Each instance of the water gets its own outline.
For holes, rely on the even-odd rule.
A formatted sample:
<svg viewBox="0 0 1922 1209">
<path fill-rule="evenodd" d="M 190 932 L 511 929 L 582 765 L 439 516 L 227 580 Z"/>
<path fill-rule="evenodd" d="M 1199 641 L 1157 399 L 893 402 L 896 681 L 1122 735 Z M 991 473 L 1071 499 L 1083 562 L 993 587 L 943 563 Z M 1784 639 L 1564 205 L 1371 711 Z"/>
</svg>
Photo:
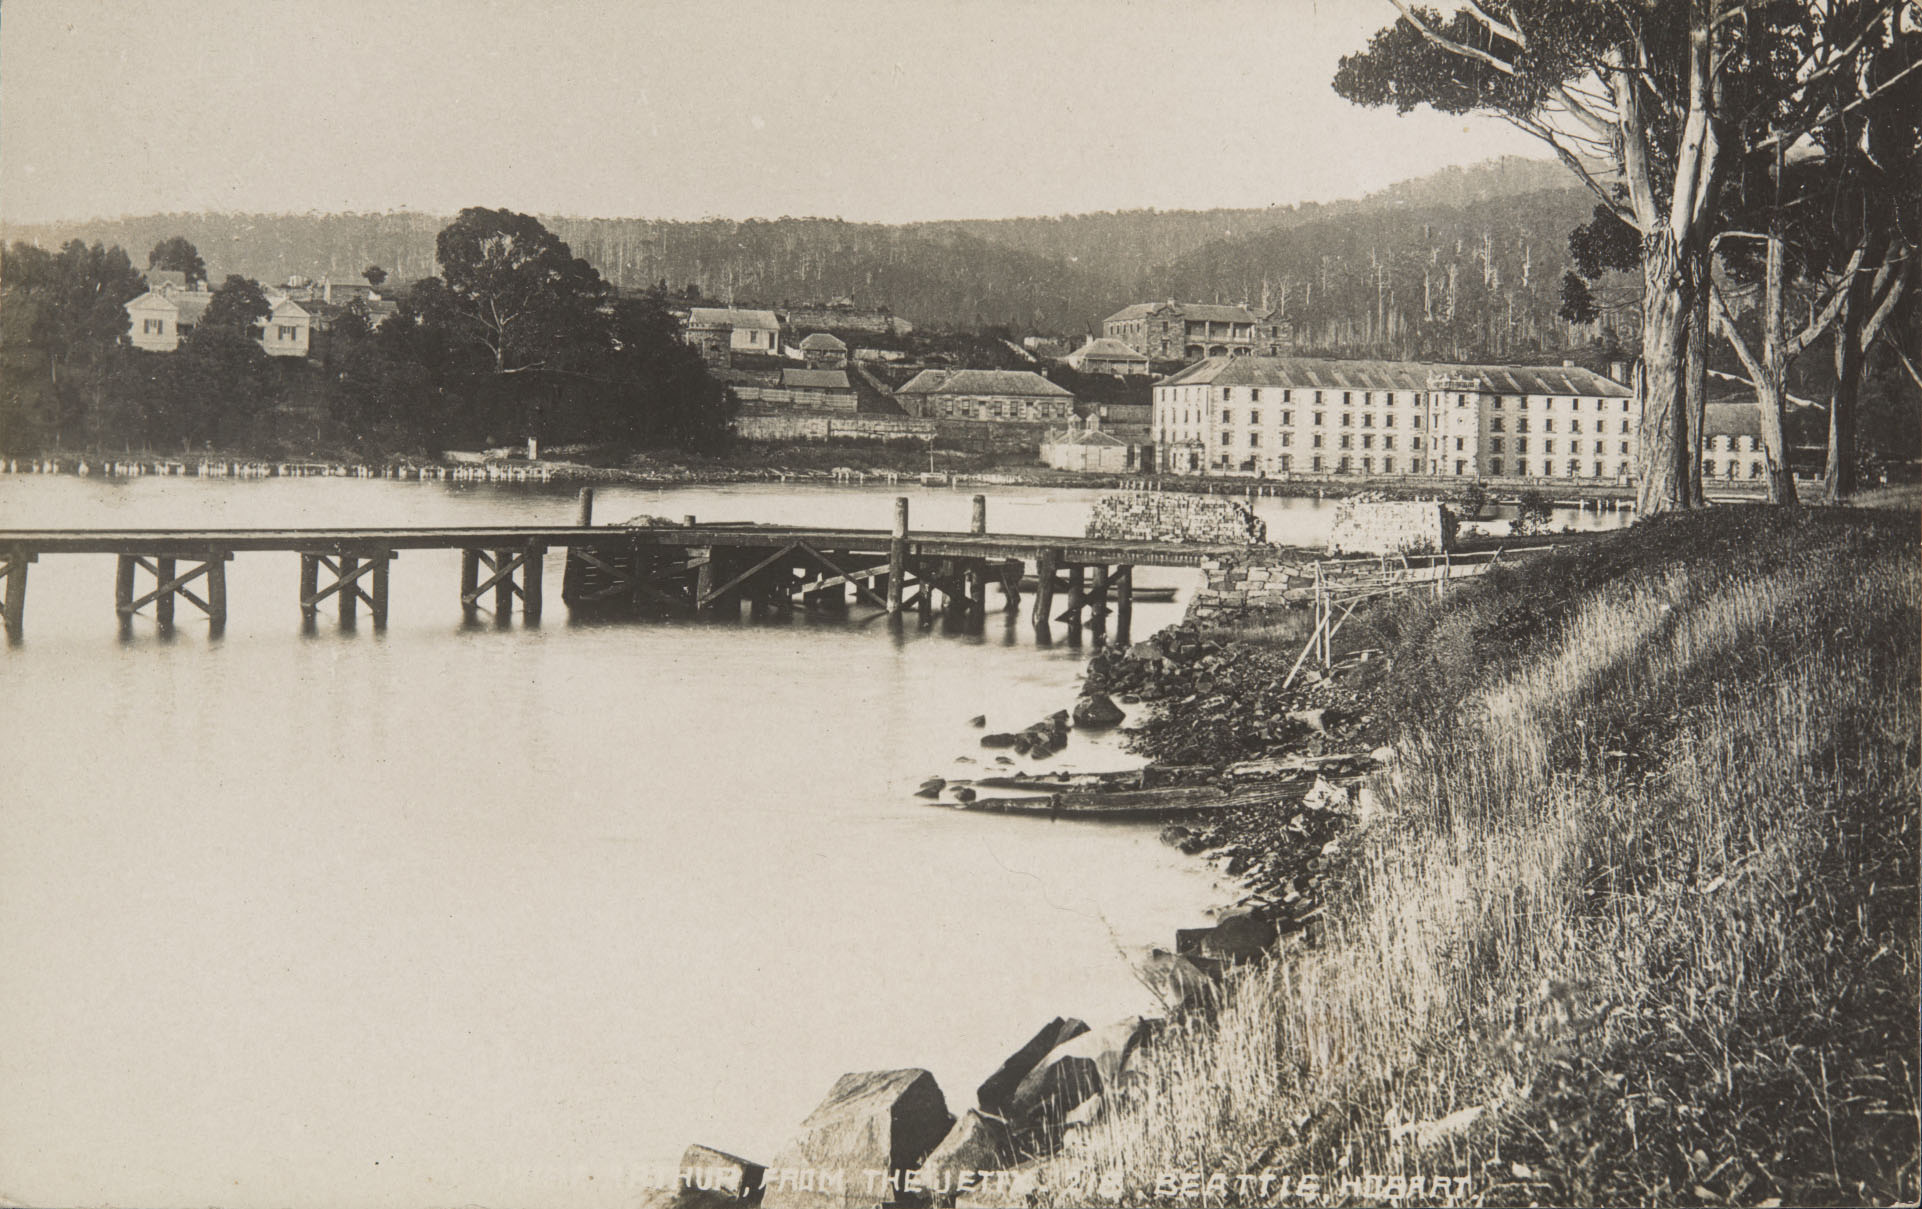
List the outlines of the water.
<svg viewBox="0 0 1922 1209">
<path fill-rule="evenodd" d="M 462 625 L 454 552 L 407 551 L 394 566 L 389 628 L 301 633 L 293 555 L 241 554 L 230 566 L 230 624 L 217 641 L 184 601 L 171 641 L 142 619 L 124 642 L 113 618 L 111 557 L 47 556 L 32 568 L 23 646 L 0 654 L 7 778 L 0 813 L 0 1196 L 26 1203 L 412 1206 L 463 1202 L 631 1206 L 633 1173 L 698 1141 L 766 1161 L 843 1070 L 928 1066 L 957 1110 L 1000 1059 L 1056 1013 L 1102 1021 L 1153 1007 L 1119 948 L 1166 941 L 1224 895 L 1203 864 L 1158 844 L 1153 827 L 1072 825 L 943 811 L 909 796 L 925 775 L 973 776 L 987 760 L 968 717 L 1015 729 L 1070 703 L 1084 651 L 1035 647 L 1026 622 L 969 637 L 848 619 L 571 624 L 558 600 L 560 554 L 548 566 L 551 609 L 539 628 Z M 0 476 L 0 527 L 569 523 L 571 490 L 336 480 L 112 480 Z M 600 490 L 602 522 L 640 514 L 884 527 L 895 491 L 755 486 Z M 1067 490 L 991 492 L 991 528 L 1078 534 L 1092 496 Z M 911 491 L 915 527 L 966 528 L 968 492 Z M 1308 540 L 1327 518 L 1314 501 L 1261 500 L 1278 540 Z M 1076 736 L 1055 767 L 1126 766 L 1116 743 Z M 1175 619 L 1179 606 L 1138 606 L 1138 633 Z M 1192 572 L 1142 570 L 1142 583 L 1186 583 Z"/>
</svg>

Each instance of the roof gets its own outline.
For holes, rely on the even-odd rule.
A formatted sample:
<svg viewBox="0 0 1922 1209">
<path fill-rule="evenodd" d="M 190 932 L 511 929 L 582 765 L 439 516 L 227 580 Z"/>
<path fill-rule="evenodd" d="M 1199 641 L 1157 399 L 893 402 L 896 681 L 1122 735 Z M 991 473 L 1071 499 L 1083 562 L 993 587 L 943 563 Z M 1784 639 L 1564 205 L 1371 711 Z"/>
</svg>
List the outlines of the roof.
<svg viewBox="0 0 1922 1209">
<path fill-rule="evenodd" d="M 1146 362 L 1146 355 L 1113 338 L 1090 338 L 1092 339 L 1071 354 L 1076 359 L 1104 359 L 1127 360 L 1131 362 Z"/>
<path fill-rule="evenodd" d="M 273 302 L 270 311 L 270 315 L 280 315 L 292 313 L 296 313 L 301 316 L 311 316 L 311 312 L 290 297 L 282 297 Z"/>
<path fill-rule="evenodd" d="M 718 326 L 724 324 L 737 328 L 778 331 L 780 326 L 774 312 L 767 310 L 695 307 L 691 309 L 688 326 Z"/>
<path fill-rule="evenodd" d="M 1170 300 L 1162 303 L 1139 303 L 1130 305 L 1110 316 L 1104 322 L 1125 321 L 1144 317 L 1152 313 L 1167 310 L 1184 319 L 1219 322 L 1257 323 L 1261 321 L 1261 317 L 1245 305 L 1189 303 Z"/>
<path fill-rule="evenodd" d="M 912 393 L 916 394 L 931 393 L 941 385 L 952 371 L 936 369 L 924 369 L 895 391 L 896 395 Z"/>
<path fill-rule="evenodd" d="M 169 286 L 184 290 L 187 286 L 185 271 L 176 270 L 163 270 L 150 268 L 144 272 L 145 279 L 151 289 L 157 290 Z"/>
<path fill-rule="evenodd" d="M 852 390 L 851 384 L 845 372 L 837 370 L 797 369 L 790 368 L 782 370 L 782 387 L 796 389 Z"/>
<path fill-rule="evenodd" d="M 1583 367 L 1473 366 L 1375 360 L 1329 360 L 1309 358 L 1219 357 L 1202 360 L 1165 379 L 1160 385 L 1241 385 L 1328 389 L 1431 390 L 1431 377 L 1478 379 L 1479 389 L 1488 393 L 1551 396 L 1555 395 L 1627 397 L 1631 389 Z"/>
<path fill-rule="evenodd" d="M 1005 395 L 1073 399 L 1073 393 L 1032 371 L 963 369 L 953 372 L 931 389 L 931 393 L 966 395 Z M 911 388 L 921 379 L 918 375 L 904 390 Z"/>
<path fill-rule="evenodd" d="M 829 333 L 823 332 L 816 332 L 809 335 L 801 342 L 800 347 L 803 351 L 846 351 L 848 346 L 841 340 Z"/>
<path fill-rule="evenodd" d="M 1126 443 L 1108 433 L 1099 430 L 1089 429 L 1053 437 L 1051 443 L 1058 445 L 1069 445 L 1115 447 L 1120 446 L 1125 447 Z"/>
<path fill-rule="evenodd" d="M 212 293 L 205 291 L 162 289 L 147 291 L 126 303 L 127 309 L 134 310 L 167 309 L 175 311 L 179 320 L 191 323 L 197 322 L 211 301 Z"/>
<path fill-rule="evenodd" d="M 1709 401 L 1704 408 L 1703 432 L 1705 436 L 1749 436 L 1759 438 L 1761 433 L 1760 412 L 1757 404 L 1752 399 L 1745 402 L 1723 402 Z"/>
</svg>

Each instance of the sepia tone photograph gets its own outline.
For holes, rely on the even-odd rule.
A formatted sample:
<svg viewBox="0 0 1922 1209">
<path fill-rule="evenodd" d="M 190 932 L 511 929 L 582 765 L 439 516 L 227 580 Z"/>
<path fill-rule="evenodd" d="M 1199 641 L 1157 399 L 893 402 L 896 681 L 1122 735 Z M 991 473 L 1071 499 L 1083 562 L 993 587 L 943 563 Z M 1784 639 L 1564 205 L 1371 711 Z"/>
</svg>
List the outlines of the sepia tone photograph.
<svg viewBox="0 0 1922 1209">
<path fill-rule="evenodd" d="M 1251 1209 L 1268 1206 L 1903 1205 L 1922 1198 L 1922 4 L 1915 0 L 411 0 L 4 0 L 0 42 L 0 1206 L 24 1209 Z"/>
</svg>

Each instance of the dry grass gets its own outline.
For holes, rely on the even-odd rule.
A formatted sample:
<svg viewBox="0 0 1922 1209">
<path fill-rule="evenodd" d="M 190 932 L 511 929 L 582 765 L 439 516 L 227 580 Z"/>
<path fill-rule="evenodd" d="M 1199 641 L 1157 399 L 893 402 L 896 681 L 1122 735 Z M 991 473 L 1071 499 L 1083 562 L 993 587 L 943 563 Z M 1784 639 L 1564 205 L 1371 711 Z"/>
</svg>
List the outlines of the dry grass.
<svg viewBox="0 0 1922 1209">
<path fill-rule="evenodd" d="M 1917 804 L 1922 585 L 1909 526 L 1736 510 L 1639 531 L 1605 551 L 1557 556 L 1429 610 L 1453 616 L 1391 619 L 1379 630 L 1404 634 L 1390 675 L 1432 659 L 1400 706 L 1402 760 L 1382 793 L 1390 814 L 1358 837 L 1320 948 L 1298 948 L 1232 985 L 1217 1019 L 1172 1029 L 1124 1107 L 1081 1136 L 1048 1173 L 1051 1184 L 1103 1190 L 1109 1203 L 1176 1203 L 1152 1187 L 1164 1170 L 1469 1176 L 1480 1203 L 1896 1203 L 1917 1197 Z M 1536 635 L 1513 650 L 1489 638 L 1518 628 Z M 1255 1203 L 1231 1192 L 1189 1201 Z"/>
</svg>

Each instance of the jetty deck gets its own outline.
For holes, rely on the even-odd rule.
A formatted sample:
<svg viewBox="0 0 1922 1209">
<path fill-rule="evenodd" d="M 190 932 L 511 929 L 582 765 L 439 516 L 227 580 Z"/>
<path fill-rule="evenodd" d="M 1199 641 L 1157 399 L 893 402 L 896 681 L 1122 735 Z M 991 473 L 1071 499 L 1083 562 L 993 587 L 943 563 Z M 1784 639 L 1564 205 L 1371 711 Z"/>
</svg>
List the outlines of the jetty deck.
<svg viewBox="0 0 1922 1209">
<path fill-rule="evenodd" d="M 267 551 L 300 555 L 299 605 L 309 622 L 330 599 L 342 622 L 352 622 L 364 604 L 377 628 L 388 619 L 390 562 L 408 550 L 461 550 L 460 600 L 470 616 L 490 602 L 497 622 L 518 609 L 526 620 L 538 619 L 544 606 L 543 575 L 550 551 L 564 552 L 563 601 L 575 610 L 681 611 L 704 615 L 720 607 L 843 610 L 859 606 L 894 616 L 911 609 L 926 619 L 938 607 L 949 620 L 981 619 L 987 611 L 987 585 L 999 585 L 1001 611 L 1014 616 L 1022 608 L 1023 578 L 1033 575 L 1032 616 L 1038 637 L 1047 638 L 1051 623 L 1064 622 L 1072 640 L 1088 625 L 1104 641 L 1112 616 L 1115 639 L 1128 642 L 1135 566 L 1195 567 L 1210 558 L 1246 549 L 1243 545 L 990 533 L 984 497 L 976 496 L 969 531 L 910 531 L 906 498 L 895 500 L 893 528 L 873 530 L 755 523 L 660 523 L 602 526 L 592 524 L 592 489 L 583 491 L 577 524 L 561 526 L 89 529 L 0 529 L 0 608 L 11 640 L 23 634 L 28 567 L 51 555 L 111 555 L 118 559 L 114 608 L 124 628 L 145 611 L 162 627 L 171 627 L 180 600 L 197 607 L 217 631 L 227 620 L 226 564 L 237 555 Z"/>
</svg>

